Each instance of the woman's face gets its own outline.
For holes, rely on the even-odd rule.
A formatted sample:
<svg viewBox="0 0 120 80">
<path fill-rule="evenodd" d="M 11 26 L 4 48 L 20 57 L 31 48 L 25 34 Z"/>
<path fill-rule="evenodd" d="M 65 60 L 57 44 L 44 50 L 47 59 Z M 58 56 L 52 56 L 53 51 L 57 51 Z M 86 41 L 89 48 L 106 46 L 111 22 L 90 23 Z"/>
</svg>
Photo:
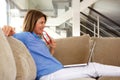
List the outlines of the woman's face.
<svg viewBox="0 0 120 80">
<path fill-rule="evenodd" d="M 45 22 L 46 22 L 44 17 L 40 17 L 42 18 L 39 18 L 35 25 L 35 27 L 33 31 L 35 33 L 38 35 L 41 35 L 43 32 L 43 30 L 45 26 Z"/>
</svg>

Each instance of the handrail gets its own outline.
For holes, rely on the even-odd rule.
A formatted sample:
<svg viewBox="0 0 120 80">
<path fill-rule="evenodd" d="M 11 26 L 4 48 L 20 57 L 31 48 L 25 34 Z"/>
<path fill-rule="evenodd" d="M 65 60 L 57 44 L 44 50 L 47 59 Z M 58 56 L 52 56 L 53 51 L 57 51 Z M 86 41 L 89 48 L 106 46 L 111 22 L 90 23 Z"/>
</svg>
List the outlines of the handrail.
<svg viewBox="0 0 120 80">
<path fill-rule="evenodd" d="M 120 36 L 120 32 L 115 30 L 114 28 L 102 21 L 101 23 L 105 25 L 107 28 L 108 29 L 113 32 L 114 30 L 114 34 L 117 34 L 115 35 Z"/>
<path fill-rule="evenodd" d="M 85 21 L 91 25 L 94 26 L 94 24 L 88 20 L 81 17 L 81 19 Z"/>
<path fill-rule="evenodd" d="M 99 21 L 101 25 L 105 26 L 107 27 L 103 27 L 113 32 L 115 35 L 120 36 L 120 32 L 116 30 L 112 27 L 106 23 L 101 20 L 102 21 Z M 95 21 L 96 21 L 94 17 L 95 16 L 90 15 L 89 17 L 90 17 Z"/>
<path fill-rule="evenodd" d="M 87 15 L 82 12 L 80 12 L 81 14 L 90 19 L 94 21 L 96 20 Z"/>
<path fill-rule="evenodd" d="M 104 33 L 105 35 L 113 37 L 113 34 L 112 34 L 104 30 L 105 29 L 99 28 L 101 32 Z M 94 18 L 94 16 L 89 16 L 81 12 L 82 15 L 86 17 L 89 18 L 94 21 L 93 22 L 96 22 L 96 19 Z M 93 23 L 87 19 L 85 19 L 84 17 L 81 17 L 82 20 L 87 21 L 88 24 L 90 24 L 93 27 L 93 25 L 94 23 Z M 100 21 L 100 24 L 105 25 L 106 27 L 109 28 L 109 29 L 113 27 L 110 27 L 111 26 L 105 23 Z M 118 31 L 116 31 L 118 34 L 115 35 L 119 36 L 119 32 Z M 96 25 L 95 27 L 97 27 Z M 108 26 L 108 27 L 107 26 Z M 115 30 L 114 30 L 115 31 Z"/>
<path fill-rule="evenodd" d="M 85 32 L 81 31 L 79 31 L 83 34 L 87 34 Z"/>
<path fill-rule="evenodd" d="M 111 19 L 106 16 L 102 14 L 96 10 L 90 7 L 88 7 L 89 9 L 95 12 L 104 18 L 110 21 L 116 25 L 120 27 L 120 24 L 117 23 Z"/>
<path fill-rule="evenodd" d="M 99 28 L 100 30 L 101 31 L 107 35 L 111 37 L 113 37 L 113 35 L 112 35 L 103 29 L 101 28 Z M 98 34 L 97 33 L 93 33 L 95 32 L 91 30 L 82 24 L 80 25 L 82 26 L 86 29 L 98 36 Z M 95 25 L 94 27 L 96 27 Z M 99 36 L 100 36 L 100 35 L 99 34 Z"/>
<path fill-rule="evenodd" d="M 109 25 L 102 21 L 100 21 L 100 24 L 105 26 L 107 26 L 103 28 L 106 28 L 111 31 L 115 34 L 118 36 L 120 36 L 120 32 L 117 31 Z M 85 14 L 82 12 L 80 12 L 81 14 L 90 19 L 94 22 L 97 22 L 95 18 L 91 15 L 89 15 L 89 16 Z M 113 30 L 111 30 L 111 29 L 112 29 Z"/>
<path fill-rule="evenodd" d="M 86 28 L 86 29 L 93 33 L 95 32 L 93 31 L 89 28 L 85 26 L 82 24 L 80 25 Z"/>
</svg>

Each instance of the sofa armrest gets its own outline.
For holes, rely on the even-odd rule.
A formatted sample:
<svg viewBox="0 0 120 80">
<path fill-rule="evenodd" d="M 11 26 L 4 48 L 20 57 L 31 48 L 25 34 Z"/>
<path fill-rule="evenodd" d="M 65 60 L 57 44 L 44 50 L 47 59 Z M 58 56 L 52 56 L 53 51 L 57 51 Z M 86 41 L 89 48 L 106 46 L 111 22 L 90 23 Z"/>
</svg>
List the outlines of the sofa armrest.
<svg viewBox="0 0 120 80">
<path fill-rule="evenodd" d="M 0 27 L 0 80 L 15 80 L 16 78 L 16 67 L 14 57 L 12 53 L 12 51 L 7 40 L 2 31 Z"/>
<path fill-rule="evenodd" d="M 35 80 L 36 76 L 36 66 L 34 61 L 31 55 L 26 47 L 22 42 L 11 36 L 9 37 L 7 37 L 7 39 L 12 50 L 15 60 L 17 71 L 16 80 Z"/>
</svg>

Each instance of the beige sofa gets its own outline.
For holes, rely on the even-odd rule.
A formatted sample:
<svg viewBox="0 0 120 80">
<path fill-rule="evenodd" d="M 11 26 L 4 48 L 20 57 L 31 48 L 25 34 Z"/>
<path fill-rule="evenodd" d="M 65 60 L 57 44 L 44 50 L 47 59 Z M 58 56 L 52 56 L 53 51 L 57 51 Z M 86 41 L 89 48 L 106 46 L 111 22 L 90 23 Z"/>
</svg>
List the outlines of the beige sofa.
<svg viewBox="0 0 120 80">
<path fill-rule="evenodd" d="M 95 41 L 96 46 L 95 44 L 94 48 L 93 53 L 91 60 L 91 62 L 96 62 L 109 65 L 113 65 L 120 66 L 120 38 L 112 38 L 108 37 L 100 38 L 92 38 L 88 36 L 90 35 L 83 35 L 85 36 L 78 37 L 74 37 L 59 39 L 56 40 L 57 44 L 57 48 L 56 48 L 54 56 L 59 60 L 65 65 L 71 64 L 75 64 L 86 63 L 88 61 L 89 55 Z M 120 77 L 114 77 L 110 76 L 112 77 L 101 77 L 96 80 L 120 80 Z M 85 80 L 81 78 L 79 79 L 74 79 L 77 80 Z M 91 80 L 90 78 L 86 78 L 87 80 Z"/>
<path fill-rule="evenodd" d="M 29 53 L 29 52 L 26 47 L 25 47 L 23 43 L 16 39 L 11 36 L 12 37 L 5 37 L 1 29 L 0 30 L 0 80 L 35 80 L 36 74 L 36 67 L 33 59 Z"/>
<path fill-rule="evenodd" d="M 120 56 L 119 58 L 120 52 L 120 38 L 91 38 L 87 35 L 83 35 L 85 36 L 78 37 L 74 37 L 59 39 L 56 40 L 57 44 L 57 48 L 55 50 L 55 54 L 53 55 L 65 65 L 69 64 L 73 64 L 86 63 L 88 60 L 89 54 L 92 47 L 94 41 L 96 41 L 96 45 L 94 51 L 94 55 L 93 53 L 91 61 L 93 61 L 101 63 L 115 65 L 120 66 Z M 1 29 L 0 30 L 0 80 L 35 80 L 36 74 L 36 67 L 34 61 L 29 52 L 22 42 L 12 37 L 5 37 Z M 101 77 L 97 80 L 120 80 L 120 77 Z M 77 79 L 72 79 L 75 80 L 95 80 L 97 79 L 89 78 L 81 78 Z"/>
</svg>

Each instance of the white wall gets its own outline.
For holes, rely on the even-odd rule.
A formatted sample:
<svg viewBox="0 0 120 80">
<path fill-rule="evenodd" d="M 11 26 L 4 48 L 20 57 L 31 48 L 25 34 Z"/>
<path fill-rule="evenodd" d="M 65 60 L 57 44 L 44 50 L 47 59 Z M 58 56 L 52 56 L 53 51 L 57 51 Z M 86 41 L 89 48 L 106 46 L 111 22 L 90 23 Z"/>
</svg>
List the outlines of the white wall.
<svg viewBox="0 0 120 80">
<path fill-rule="evenodd" d="M 2 27 L 2 26 L 7 24 L 7 19 L 6 6 L 6 1 L 4 0 L 0 0 L 0 27 Z"/>
</svg>

